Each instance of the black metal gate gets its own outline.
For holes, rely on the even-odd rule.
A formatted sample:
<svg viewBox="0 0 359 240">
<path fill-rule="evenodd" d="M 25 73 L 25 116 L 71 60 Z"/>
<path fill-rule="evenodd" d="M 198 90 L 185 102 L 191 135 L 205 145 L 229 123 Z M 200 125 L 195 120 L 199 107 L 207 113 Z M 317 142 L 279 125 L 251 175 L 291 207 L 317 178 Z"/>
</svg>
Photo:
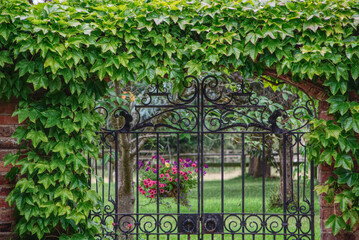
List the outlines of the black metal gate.
<svg viewBox="0 0 359 240">
<path fill-rule="evenodd" d="M 89 157 L 89 164 L 92 168 L 90 186 L 102 196 L 103 206 L 90 214 L 90 218 L 102 225 L 102 233 L 98 239 L 246 239 L 314 239 L 313 174 L 313 163 L 308 163 L 306 157 L 306 147 L 303 138 L 309 120 L 303 120 L 305 116 L 312 113 L 310 103 L 287 112 L 269 105 L 247 87 L 244 81 L 237 85 L 221 83 L 215 76 L 206 76 L 200 80 L 192 76 L 187 76 L 184 82 L 183 94 L 173 96 L 169 90 L 159 84 L 150 87 L 144 94 L 141 102 L 134 107 L 131 113 L 123 109 L 117 109 L 113 111 L 100 107 L 96 110 L 105 114 L 109 124 L 97 133 L 100 150 L 98 161 Z M 134 197 L 133 212 L 120 212 L 120 184 L 124 173 L 130 175 Z M 120 145 L 122 135 L 126 135 L 134 163 L 127 171 L 119 171 L 126 149 Z M 254 159 L 259 164 L 262 174 L 256 179 L 246 176 L 247 164 Z M 278 170 L 273 178 L 267 178 L 268 164 L 277 165 Z M 115 120 L 122 127 L 113 128 Z M 289 123 L 289 119 L 299 120 L 293 122 Z M 277 207 L 273 206 L 273 202 L 278 202 Z"/>
</svg>

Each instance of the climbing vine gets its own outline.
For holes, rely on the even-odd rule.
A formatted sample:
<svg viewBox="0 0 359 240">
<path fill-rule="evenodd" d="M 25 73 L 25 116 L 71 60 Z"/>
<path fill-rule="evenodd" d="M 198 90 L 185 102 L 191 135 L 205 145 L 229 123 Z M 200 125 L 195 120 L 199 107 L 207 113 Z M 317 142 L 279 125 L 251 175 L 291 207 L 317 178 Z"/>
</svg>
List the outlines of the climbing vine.
<svg viewBox="0 0 359 240">
<path fill-rule="evenodd" d="M 111 0 L 95 1 L 91 0 L 55 1 L 31 6 L 26 0 L 0 0 L 0 98 L 7 99 L 15 97 L 19 100 L 19 109 L 14 113 L 25 126 L 18 127 L 14 135 L 25 151 L 6 156 L 5 163 L 16 166 L 7 176 L 12 177 L 19 173 L 23 176 L 7 199 L 10 204 L 15 204 L 20 216 L 15 230 L 22 236 L 35 236 L 40 239 L 50 236 L 57 236 L 63 239 L 91 239 L 97 230 L 96 224 L 89 221 L 87 217 L 90 210 L 98 206 L 98 199 L 95 193 L 88 189 L 88 173 L 87 154 L 96 157 L 97 148 L 92 143 L 92 139 L 102 120 L 98 114 L 92 112 L 96 100 L 105 95 L 107 88 L 106 78 L 125 84 L 131 81 L 170 81 L 174 83 L 173 91 L 180 91 L 184 76 L 189 74 L 198 75 L 203 71 L 220 71 L 227 73 L 238 69 L 245 77 L 265 75 L 274 82 L 276 77 L 296 86 L 299 82 L 320 87 L 324 93 L 322 100 L 330 104 L 329 112 L 333 117 L 332 121 L 315 120 L 310 138 L 310 157 L 317 164 L 334 164 L 336 174 L 325 185 L 317 187 L 318 192 L 326 192 L 328 202 L 340 203 L 340 213 L 326 221 L 336 234 L 341 229 L 350 230 L 358 222 L 359 182 L 358 160 L 359 106 L 358 100 L 359 82 L 359 3 L 354 0 L 271 1 L 263 5 L 249 1 L 179 1 Z"/>
</svg>

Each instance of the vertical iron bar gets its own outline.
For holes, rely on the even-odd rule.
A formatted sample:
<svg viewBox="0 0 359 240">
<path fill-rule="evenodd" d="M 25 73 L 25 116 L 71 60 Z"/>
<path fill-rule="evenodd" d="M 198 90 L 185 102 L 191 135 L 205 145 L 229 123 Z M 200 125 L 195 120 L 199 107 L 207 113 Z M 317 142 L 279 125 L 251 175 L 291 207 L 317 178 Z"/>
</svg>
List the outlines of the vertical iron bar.
<svg viewBox="0 0 359 240">
<path fill-rule="evenodd" d="M 117 232 L 116 230 L 118 226 L 118 206 L 119 202 L 118 195 L 118 134 L 117 132 L 113 132 L 114 135 L 115 133 L 115 228 L 115 240 L 119 239 L 118 238 Z"/>
<path fill-rule="evenodd" d="M 110 152 L 109 157 L 110 155 L 109 160 L 109 177 L 108 196 L 107 195 L 108 200 L 112 199 L 110 198 L 111 194 L 111 190 L 112 174 L 112 153 L 113 153 L 111 145 L 110 144 L 109 154 Z"/>
<path fill-rule="evenodd" d="M 157 159 L 156 168 L 157 172 L 156 173 L 156 177 L 157 181 L 156 188 L 157 190 L 156 199 L 157 217 L 157 227 L 157 239 L 159 239 L 159 215 L 160 211 L 159 206 L 159 172 L 159 133 L 156 133 L 156 161 Z"/>
<path fill-rule="evenodd" d="M 224 211 L 224 135 L 222 132 L 221 137 L 221 212 L 223 215 Z"/>
<path fill-rule="evenodd" d="M 245 221 L 245 195 L 244 193 L 245 189 L 244 185 L 245 179 L 245 137 L 244 133 L 241 134 L 242 152 L 242 161 L 241 165 L 242 183 L 242 222 L 244 225 Z M 244 236 L 245 231 L 244 226 L 243 224 L 242 231 L 242 239 L 244 240 L 245 238 L 245 234 Z"/>
<path fill-rule="evenodd" d="M 177 200 L 177 218 L 178 218 L 180 214 L 180 210 L 179 193 L 179 181 L 177 181 L 177 189 L 178 193 Z M 176 160 L 177 158 L 177 164 L 179 164 L 179 133 L 176 134 L 177 146 L 177 155 Z M 179 240 L 180 240 L 180 236 L 178 233 L 177 238 Z M 180 170 L 178 168 L 178 174 Z M 178 230 L 178 225 L 177 228 Z"/>
<path fill-rule="evenodd" d="M 300 156 L 299 148 L 300 144 L 300 136 L 298 133 L 297 136 L 294 138 L 296 142 L 297 147 L 296 152 L 297 150 L 297 210 L 298 208 L 297 215 L 297 221 L 300 221 L 300 213 L 299 209 L 300 203 L 300 158 L 299 160 Z M 300 231 L 300 227 L 297 227 L 298 235 L 299 237 Z M 305 170 L 304 168 L 304 186 L 305 184 Z M 294 178 L 293 175 L 292 178 Z M 303 196 L 304 198 L 304 195 Z"/>
<path fill-rule="evenodd" d="M 138 133 L 136 133 L 136 184 L 137 182 L 136 189 L 136 225 L 135 223 L 136 229 L 136 239 L 138 240 L 139 238 L 139 226 L 138 222 L 139 216 L 139 151 L 138 147 L 139 141 Z"/>
<path fill-rule="evenodd" d="M 95 164 L 95 176 L 99 175 L 98 174 L 97 167 L 98 167 L 97 164 L 97 159 L 94 160 Z M 96 178 L 96 192 L 99 193 L 98 184 L 98 180 L 97 179 L 99 178 Z M 103 145 L 101 148 L 101 149 L 103 153 Z"/>
<path fill-rule="evenodd" d="M 291 179 L 288 180 L 291 182 L 291 197 L 290 201 L 293 202 L 294 202 L 295 198 L 294 200 L 294 180 L 293 169 L 294 157 L 293 150 L 292 141 L 291 139 L 288 145 L 289 145 L 289 151 L 290 155 L 288 160 L 290 161 L 290 169 L 291 175 L 290 173 Z M 292 136 L 291 138 L 293 138 Z"/>
<path fill-rule="evenodd" d="M 287 135 L 285 134 L 283 134 L 283 174 L 283 212 L 284 216 L 283 214 L 284 221 L 283 219 L 284 229 L 284 240 L 285 240 L 288 238 L 286 237 L 287 233 L 287 228 L 288 226 L 286 214 L 287 210 L 287 197 L 286 193 L 287 177 L 287 165 L 286 161 L 287 161 L 286 151 L 287 145 L 286 147 Z"/>
<path fill-rule="evenodd" d="M 265 135 L 263 132 L 262 137 L 262 202 L 263 206 L 262 207 L 263 215 L 263 219 L 262 220 L 264 224 L 265 221 L 265 215 L 266 211 L 265 204 L 265 181 L 266 169 L 267 165 L 265 153 Z M 263 227 L 263 240 L 265 240 L 266 235 L 265 234 L 265 229 L 264 225 L 262 225 Z"/>
<path fill-rule="evenodd" d="M 311 231 L 312 239 L 315 239 L 315 235 L 314 220 L 315 215 L 314 206 L 314 163 L 315 162 L 311 161 L 310 166 L 310 179 L 311 177 L 310 184 L 310 190 L 311 200 L 310 204 L 311 212 Z M 306 153 L 307 153 L 306 150 L 307 150 L 305 146 L 305 157 L 304 161 L 306 162 L 307 158 Z"/>
<path fill-rule="evenodd" d="M 88 181 L 89 189 L 91 189 L 91 159 L 89 155 L 89 153 L 87 154 L 88 162 L 88 167 L 89 165 L 88 172 Z"/>
<path fill-rule="evenodd" d="M 221 137 L 221 214 L 222 222 L 224 222 L 224 135 L 222 132 Z M 222 234 L 222 240 L 224 240 L 224 234 Z"/>
<path fill-rule="evenodd" d="M 88 167 L 89 165 L 88 172 L 88 182 L 89 190 L 91 190 L 91 159 L 89 153 L 87 154 L 88 162 Z M 89 213 L 89 219 L 91 219 L 91 210 Z"/>
<path fill-rule="evenodd" d="M 180 176 L 180 169 L 179 152 L 179 133 L 177 133 L 177 169 L 178 167 L 177 172 L 177 212 L 179 215 L 180 211 L 180 180 L 179 182 Z"/>
<path fill-rule="evenodd" d="M 102 158 L 102 167 L 101 165 L 102 173 L 102 182 L 103 180 L 102 189 L 102 201 L 104 205 L 105 200 L 104 198 L 105 194 L 104 189 L 105 191 L 105 184 L 104 186 L 105 176 L 104 172 L 105 168 L 105 152 L 103 147 Z"/>
<path fill-rule="evenodd" d="M 203 183 L 200 181 L 200 177 L 199 166 L 201 159 L 203 156 L 203 145 L 202 147 L 203 141 L 203 102 L 204 94 L 203 81 L 198 87 L 199 92 L 198 95 L 197 112 L 198 116 L 197 120 L 198 120 L 197 134 L 198 150 L 197 166 L 198 192 L 198 207 L 197 212 L 198 210 L 198 215 L 196 216 L 200 216 L 199 222 L 202 224 L 202 211 L 201 207 L 204 207 L 201 203 L 201 199 L 204 197 L 200 194 L 202 194 L 201 189 Z M 201 226 L 197 232 L 197 236 L 198 240 L 200 240 L 202 231 L 202 229 L 201 231 L 202 225 Z M 203 240 L 203 233 L 202 235 L 202 240 Z"/>
<path fill-rule="evenodd" d="M 104 176 L 104 166 L 105 150 L 105 144 L 103 144 L 102 147 L 102 167 L 101 165 L 102 173 L 102 178 L 103 184 L 102 182 L 102 187 L 100 186 L 102 189 L 102 202 L 104 206 L 104 203 Z M 105 215 L 104 211 L 103 213 L 102 211 L 102 221 L 104 221 Z M 104 235 L 104 228 L 102 228 L 102 235 Z"/>
</svg>

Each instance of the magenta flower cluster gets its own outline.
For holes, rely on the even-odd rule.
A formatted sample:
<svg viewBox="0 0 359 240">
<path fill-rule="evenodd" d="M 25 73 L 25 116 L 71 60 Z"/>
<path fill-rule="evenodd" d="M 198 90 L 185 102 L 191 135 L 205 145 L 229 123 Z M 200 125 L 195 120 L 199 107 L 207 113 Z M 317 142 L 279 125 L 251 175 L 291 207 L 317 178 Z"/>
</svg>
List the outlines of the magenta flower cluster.
<svg viewBox="0 0 359 240">
<path fill-rule="evenodd" d="M 140 171 L 141 177 L 138 187 L 139 192 L 149 198 L 155 198 L 157 194 L 160 198 L 164 198 L 168 197 L 177 198 L 178 194 L 186 197 L 190 190 L 196 186 L 197 182 L 198 171 L 202 172 L 198 167 L 198 162 L 190 159 L 180 159 L 172 163 L 160 156 L 158 162 L 156 156 L 153 156 L 152 159 L 145 164 L 141 161 L 139 161 L 138 166 Z M 203 167 L 208 168 L 206 164 Z M 202 175 L 206 174 L 205 170 Z"/>
</svg>

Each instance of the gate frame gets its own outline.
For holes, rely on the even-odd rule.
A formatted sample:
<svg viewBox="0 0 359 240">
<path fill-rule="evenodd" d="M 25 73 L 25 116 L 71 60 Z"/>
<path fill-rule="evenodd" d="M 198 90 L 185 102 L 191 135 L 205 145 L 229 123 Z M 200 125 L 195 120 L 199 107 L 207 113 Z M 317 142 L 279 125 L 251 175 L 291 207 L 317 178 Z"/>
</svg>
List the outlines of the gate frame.
<svg viewBox="0 0 359 240">
<path fill-rule="evenodd" d="M 139 117 L 137 123 L 132 126 L 133 116 L 122 108 L 115 109 L 114 114 L 115 118 L 123 117 L 125 121 L 122 127 L 114 130 L 103 127 L 101 132 L 97 132 L 97 134 L 112 134 L 115 142 L 115 168 L 118 169 L 118 134 L 136 134 L 136 141 L 138 144 L 138 134 L 150 132 L 142 132 L 139 130 L 150 127 L 154 129 L 151 133 L 156 134 L 157 142 L 157 162 L 159 154 L 158 141 L 160 133 L 169 133 L 178 135 L 181 133 L 197 133 L 200 138 L 198 143 L 200 146 L 200 156 L 199 160 L 201 169 L 203 173 L 204 156 L 203 137 L 205 133 L 212 133 L 221 134 L 222 150 L 223 148 L 223 136 L 226 132 L 218 132 L 219 129 L 224 131 L 230 128 L 239 127 L 243 127 L 247 129 L 251 127 L 260 128 L 268 132 L 245 132 L 241 131 L 235 132 L 242 135 L 242 150 L 244 150 L 244 138 L 245 134 L 262 134 L 264 139 L 265 134 L 282 134 L 284 139 L 283 148 L 285 153 L 287 148 L 288 136 L 293 136 L 296 134 L 304 134 L 307 132 L 296 132 L 309 124 L 309 120 L 298 128 L 291 130 L 287 130 L 279 127 L 276 120 L 286 111 L 277 109 L 268 117 L 268 123 L 264 123 L 263 114 L 267 107 L 256 103 L 256 99 L 251 99 L 253 93 L 247 90 L 243 79 L 238 91 L 229 93 L 232 97 L 227 103 L 223 104 L 214 103 L 222 99 L 223 92 L 220 93 L 218 98 L 209 98 L 206 88 L 212 89 L 218 86 L 219 82 L 216 76 L 208 75 L 200 81 L 195 76 L 188 76 L 184 79 L 192 78 L 195 83 L 193 87 L 193 82 L 188 86 L 184 81 L 184 87 L 188 89 L 194 87 L 196 92 L 188 100 L 177 96 L 183 103 L 175 104 L 170 100 L 171 96 L 165 87 L 161 89 L 159 82 L 147 91 L 150 101 L 146 103 L 143 98 L 141 101 L 142 105 L 136 105 L 135 109 Z M 247 124 L 240 123 L 217 129 L 213 132 L 206 126 L 205 119 L 208 113 L 204 110 L 209 107 L 213 110 L 227 110 L 238 107 L 253 108 L 264 108 L 260 120 Z M 180 123 L 177 127 L 161 123 L 154 125 L 150 122 L 153 118 L 163 113 L 156 114 L 148 119 L 141 121 L 140 108 L 148 108 L 155 107 L 162 109 L 173 108 L 164 112 L 174 112 L 177 110 L 187 110 L 191 108 L 197 108 L 197 115 L 195 127 L 189 130 L 184 130 Z M 199 239 L 203 239 L 203 234 L 225 234 L 223 230 L 225 222 L 223 207 L 220 214 L 216 215 L 203 212 L 203 188 L 198 186 L 203 186 L 203 174 L 198 174 L 199 183 L 197 188 L 202 190 L 198 195 L 201 202 L 198 203 L 201 209 L 200 213 L 196 214 L 202 226 L 202 232 L 200 226 L 194 227 L 199 231 L 194 234 L 198 234 Z M 314 238 L 314 163 L 310 162 L 310 186 L 311 190 L 309 207 L 306 213 L 297 215 L 303 217 L 307 217 L 310 222 L 309 234 L 299 234 L 298 236 Z M 288 227 L 287 216 L 291 217 L 296 215 L 287 213 L 290 203 L 287 199 L 287 195 L 285 191 L 287 178 L 284 177 L 284 195 L 283 214 L 284 220 L 282 228 L 284 231 L 284 235 L 278 233 L 285 238 L 296 237 L 295 233 L 287 233 Z M 138 215 L 149 215 L 140 213 L 126 214 L 117 213 L 118 201 L 118 174 L 116 170 L 115 179 L 116 191 L 114 204 L 115 218 L 118 223 L 118 216 L 127 217 L 137 215 L 135 226 L 139 226 L 138 219 Z M 254 105 L 235 105 L 229 105 L 235 97 L 232 96 L 248 97 L 248 102 Z M 151 105 L 152 97 L 165 97 L 173 105 Z M 252 216 L 261 214 L 251 214 L 243 212 L 244 206 L 241 213 L 235 213 L 243 215 L 243 221 L 241 221 L 243 232 L 242 236 L 246 235 L 263 234 L 261 233 L 245 233 L 245 214 L 247 219 Z M 301 117 L 300 113 L 296 113 L 297 109 L 303 109 L 312 115 L 310 108 L 312 102 L 308 101 L 305 107 L 299 107 L 294 110 L 293 116 L 297 119 Z M 152 213 L 157 215 L 156 226 L 157 224 L 157 240 L 160 236 L 159 229 L 160 225 L 159 221 L 158 202 L 158 195 L 157 198 L 157 213 Z M 159 132 L 155 130 L 162 128 L 174 129 L 180 132 Z M 185 232 L 179 233 L 179 221 L 174 230 L 178 229 L 176 233 L 162 233 L 168 235 L 177 235 L 186 234 Z M 186 218 L 186 214 L 182 214 L 178 213 L 178 218 L 185 217 L 183 223 L 189 220 L 193 220 L 191 216 Z M 106 108 L 99 107 L 95 109 L 104 111 L 106 118 L 110 115 Z M 244 200 L 244 179 L 245 175 L 242 174 L 242 199 Z M 209 229 L 207 227 L 206 222 L 214 222 L 215 228 Z M 133 233 L 134 229 L 127 231 L 121 230 L 121 234 L 127 235 Z M 261 223 L 264 230 L 267 227 L 266 222 L 271 216 Z M 99 217 L 99 212 L 93 212 L 90 217 Z M 206 83 L 206 79 L 214 79 L 214 83 Z M 242 158 L 242 172 L 244 172 L 245 165 L 243 164 L 244 158 Z M 219 221 L 218 215 L 222 216 L 222 223 L 217 224 Z M 190 106 L 189 103 L 195 103 L 195 99 L 198 101 L 196 105 Z M 136 167 L 138 163 L 138 151 L 136 157 Z M 284 166 L 286 163 L 286 154 L 284 154 Z M 283 173 L 286 177 L 286 168 L 284 168 Z M 91 186 L 91 174 L 89 171 L 90 177 L 89 183 Z M 221 121 L 220 125 L 224 122 L 221 115 Z M 89 159 L 89 165 L 91 168 L 91 159 Z M 138 183 L 138 168 L 137 171 L 137 181 Z M 223 190 L 223 178 L 221 181 Z M 297 229 L 301 223 L 297 223 Z M 117 239 L 117 233 L 115 233 L 115 239 Z M 274 216 L 279 216 L 276 214 L 270 214 Z M 275 233 L 267 235 L 278 235 Z M 193 131 L 196 127 L 198 131 Z M 205 105 L 211 103 L 214 105 Z M 295 143 L 299 144 L 296 139 Z M 102 138 L 104 142 L 107 140 Z M 263 212 L 263 220 L 265 215 Z M 242 151 L 243 156 L 245 151 Z M 133 234 L 138 236 L 138 233 Z M 157 182 L 159 180 L 157 175 Z M 223 163 L 221 167 L 223 169 Z"/>
</svg>

